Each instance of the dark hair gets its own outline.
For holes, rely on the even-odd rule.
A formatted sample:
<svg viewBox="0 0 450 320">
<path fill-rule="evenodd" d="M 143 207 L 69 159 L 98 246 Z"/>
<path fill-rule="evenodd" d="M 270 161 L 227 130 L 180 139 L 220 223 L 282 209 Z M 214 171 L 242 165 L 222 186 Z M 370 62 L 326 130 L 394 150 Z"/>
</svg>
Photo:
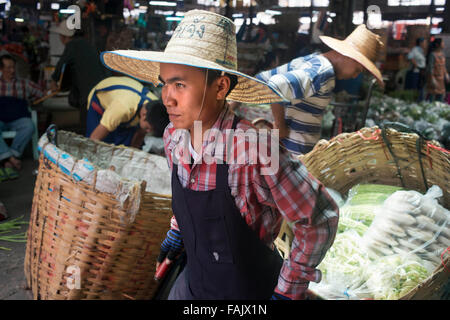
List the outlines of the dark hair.
<svg viewBox="0 0 450 320">
<path fill-rule="evenodd" d="M 441 38 L 435 38 L 431 43 L 429 47 L 426 59 L 427 63 L 429 63 L 431 54 L 433 52 L 438 48 L 441 46 L 442 40 Z"/>
<path fill-rule="evenodd" d="M 416 45 L 419 46 L 425 39 L 422 37 L 420 37 L 416 39 Z"/>
<path fill-rule="evenodd" d="M 213 81 L 221 76 L 222 72 L 221 70 L 207 69 L 208 71 L 207 84 L 210 85 L 211 85 Z M 230 80 L 230 87 L 226 95 L 226 96 L 234 89 L 237 84 L 238 80 L 236 75 L 225 73 L 224 75 L 228 77 Z"/>
<path fill-rule="evenodd" d="M 165 107 L 161 100 L 157 100 L 155 101 L 151 101 L 144 105 L 147 111 L 146 116 L 146 121 L 150 123 L 153 129 L 153 135 L 156 137 L 162 137 L 165 129 L 168 124 L 169 124 L 170 120 Z"/>
<path fill-rule="evenodd" d="M 434 50 L 441 46 L 442 42 L 442 38 L 436 38 L 432 43 L 433 47 L 433 51 Z"/>
<path fill-rule="evenodd" d="M 4 66 L 4 65 L 3 61 L 6 60 L 10 60 L 14 62 L 15 64 L 16 62 L 16 61 L 14 57 L 8 54 L 6 54 L 1 56 L 0 57 L 0 68 L 3 68 Z"/>
</svg>

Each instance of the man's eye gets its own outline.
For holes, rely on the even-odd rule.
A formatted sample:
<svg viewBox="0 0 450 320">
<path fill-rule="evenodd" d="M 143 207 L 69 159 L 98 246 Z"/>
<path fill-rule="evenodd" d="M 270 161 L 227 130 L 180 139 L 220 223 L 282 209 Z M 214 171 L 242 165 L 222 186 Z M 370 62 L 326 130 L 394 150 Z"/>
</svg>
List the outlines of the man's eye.
<svg viewBox="0 0 450 320">
<path fill-rule="evenodd" d="M 180 83 L 176 83 L 175 86 L 178 88 L 184 88 L 185 87 L 184 84 Z"/>
</svg>

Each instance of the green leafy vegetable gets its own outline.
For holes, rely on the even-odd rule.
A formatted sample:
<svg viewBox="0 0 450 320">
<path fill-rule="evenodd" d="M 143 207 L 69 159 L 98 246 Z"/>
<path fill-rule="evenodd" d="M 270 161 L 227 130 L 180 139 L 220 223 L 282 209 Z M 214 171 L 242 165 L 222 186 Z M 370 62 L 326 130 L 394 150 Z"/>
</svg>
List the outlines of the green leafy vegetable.
<svg viewBox="0 0 450 320">
<path fill-rule="evenodd" d="M 0 241 L 17 242 L 26 242 L 27 240 L 26 232 L 19 233 L 6 235 L 14 230 L 21 229 L 22 225 L 27 224 L 29 223 L 26 221 L 22 221 L 23 216 L 19 217 L 11 220 L 0 223 Z M 10 250 L 12 249 L 6 247 L 0 246 L 0 250 Z"/>
</svg>

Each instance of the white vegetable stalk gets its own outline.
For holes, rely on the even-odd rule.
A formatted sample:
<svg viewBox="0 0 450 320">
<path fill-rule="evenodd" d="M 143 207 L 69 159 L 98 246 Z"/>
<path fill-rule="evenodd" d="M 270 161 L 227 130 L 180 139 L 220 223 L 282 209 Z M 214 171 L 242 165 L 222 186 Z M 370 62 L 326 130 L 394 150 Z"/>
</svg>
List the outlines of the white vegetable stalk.
<svg viewBox="0 0 450 320">
<path fill-rule="evenodd" d="M 349 192 L 349 198 L 340 209 L 339 229 L 335 241 L 319 267 L 324 276 L 322 282 L 311 286 L 315 290 L 334 299 L 358 299 L 370 297 L 377 299 L 399 299 L 431 275 L 432 271 L 441 263 L 440 255 L 450 244 L 450 211 L 441 206 L 437 200 L 443 193 L 439 186 L 432 186 L 424 196 L 416 191 L 393 190 L 383 203 L 379 202 L 382 185 L 373 190 L 374 196 L 370 196 L 370 187 L 361 185 Z"/>
</svg>

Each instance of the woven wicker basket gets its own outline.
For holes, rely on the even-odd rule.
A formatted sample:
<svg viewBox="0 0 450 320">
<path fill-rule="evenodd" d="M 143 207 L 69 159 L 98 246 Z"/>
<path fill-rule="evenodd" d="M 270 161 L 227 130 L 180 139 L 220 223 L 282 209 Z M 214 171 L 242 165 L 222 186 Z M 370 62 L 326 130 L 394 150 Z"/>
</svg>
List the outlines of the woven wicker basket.
<svg viewBox="0 0 450 320">
<path fill-rule="evenodd" d="M 57 138 L 57 144 L 49 143 L 47 136 L 42 136 L 39 142 L 41 153 L 33 200 L 24 267 L 28 285 L 32 290 L 34 299 L 151 299 L 159 285 L 153 280 L 156 260 L 161 242 L 170 226 L 171 211 L 170 176 L 165 158 L 149 154 L 132 148 L 120 147 L 90 140 L 72 133 L 60 131 Z"/>
<path fill-rule="evenodd" d="M 342 194 L 346 194 L 350 188 L 360 183 L 367 183 L 382 184 L 405 187 L 410 190 L 415 190 L 425 193 L 427 189 L 433 185 L 438 185 L 443 191 L 443 197 L 441 203 L 445 208 L 450 208 L 450 162 L 449 151 L 439 147 L 437 143 L 424 140 L 414 133 L 405 133 L 391 128 L 383 129 L 374 127 L 370 128 L 362 128 L 359 132 L 341 134 L 328 141 L 320 140 L 312 151 L 300 158 L 310 172 L 326 186 L 338 191 Z M 450 273 L 450 259 L 447 254 L 442 265 L 437 268 L 429 278 L 405 295 L 402 299 L 426 299 L 435 298 L 448 282 Z M 289 253 L 293 235 L 289 227 L 284 223 L 275 244 L 285 253 Z"/>
</svg>

